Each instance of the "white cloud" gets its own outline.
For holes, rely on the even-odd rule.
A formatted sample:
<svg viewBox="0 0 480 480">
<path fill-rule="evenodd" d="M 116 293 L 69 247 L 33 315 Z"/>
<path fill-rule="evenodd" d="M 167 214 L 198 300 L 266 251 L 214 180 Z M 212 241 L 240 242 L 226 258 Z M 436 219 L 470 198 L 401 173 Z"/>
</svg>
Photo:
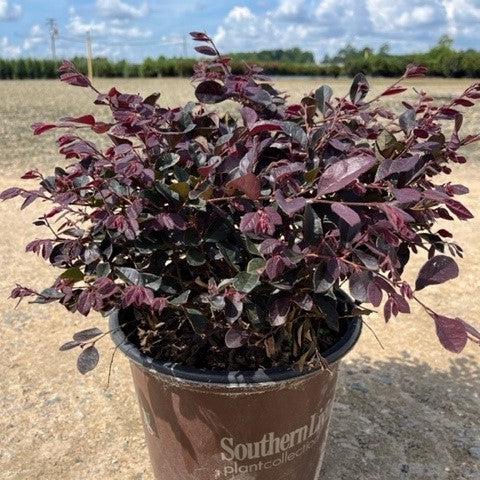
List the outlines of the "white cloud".
<svg viewBox="0 0 480 480">
<path fill-rule="evenodd" d="M 20 46 L 11 44 L 9 40 L 5 35 L 4 37 L 0 38 L 0 57 L 8 58 L 17 57 L 21 54 L 21 48 Z"/>
<path fill-rule="evenodd" d="M 149 6 L 147 2 L 144 2 L 138 5 L 133 5 L 121 0 L 96 0 L 96 7 L 100 15 L 111 18 L 119 18 L 123 19 L 128 18 L 132 19 L 145 17 L 149 11 Z"/>
<path fill-rule="evenodd" d="M 22 13 L 22 9 L 21 5 L 17 4 L 10 4 L 9 0 L 0 0 L 0 20 L 15 20 L 20 17 Z"/>
<path fill-rule="evenodd" d="M 67 27 L 68 28 L 68 32 L 74 35 L 84 35 L 89 32 L 94 36 L 97 35 L 103 36 L 104 35 L 112 36 L 121 38 L 138 39 L 147 38 L 151 36 L 152 34 L 151 30 L 134 26 L 127 20 L 115 19 L 108 21 L 103 20 L 101 21 L 88 21 L 78 15 L 74 9 L 70 9 L 70 20 Z"/>
<path fill-rule="evenodd" d="M 388 2 L 384 0 L 366 0 L 366 4 L 370 18 L 377 32 L 388 32 L 396 29 L 405 30 L 409 30 L 428 25 L 445 23 L 445 13 L 440 1 L 432 0 L 428 3 L 423 0 L 397 0 L 394 2 Z"/>
<path fill-rule="evenodd" d="M 31 49 L 38 44 L 43 43 L 46 39 L 46 35 L 43 29 L 39 24 L 32 25 L 29 35 L 25 39 L 23 43 L 22 50 L 27 51 Z"/>
<path fill-rule="evenodd" d="M 68 32 L 74 35 L 84 35 L 89 32 L 93 34 L 105 34 L 107 29 L 107 25 L 105 21 L 98 22 L 94 21 L 88 21 L 84 20 L 81 16 L 73 12 L 72 11 L 73 15 L 71 17 L 67 27 Z"/>
<path fill-rule="evenodd" d="M 255 17 L 251 10 L 247 7 L 235 6 L 229 13 L 227 16 L 226 21 L 234 21 L 238 22 L 247 20 L 253 20 Z"/>
<path fill-rule="evenodd" d="M 244 6 L 234 6 L 217 27 L 215 38 L 223 51 L 231 51 L 298 46 L 313 50 L 319 59 L 326 53 L 332 53 L 349 43 L 357 47 L 370 46 L 377 47 L 386 42 L 391 43 L 393 51 L 400 52 L 426 49 L 432 46 L 443 33 L 451 32 L 453 24 L 456 31 L 466 35 L 466 25 L 470 26 L 470 34 L 480 20 L 480 0 L 282 0 L 278 0 L 259 13 Z M 480 30 L 474 35 L 480 39 Z"/>
</svg>

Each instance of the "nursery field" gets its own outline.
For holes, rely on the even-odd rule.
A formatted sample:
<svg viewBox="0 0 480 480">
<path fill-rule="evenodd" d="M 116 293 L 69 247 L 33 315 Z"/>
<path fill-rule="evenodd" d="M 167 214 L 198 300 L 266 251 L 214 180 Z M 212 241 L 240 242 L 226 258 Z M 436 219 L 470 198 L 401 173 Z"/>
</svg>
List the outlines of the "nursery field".
<svg viewBox="0 0 480 480">
<path fill-rule="evenodd" d="M 102 356 L 98 369 L 84 377 L 76 372 L 74 352 L 59 353 L 57 348 L 77 330 L 92 326 L 107 327 L 100 315 L 89 318 L 69 314 L 57 305 L 39 306 L 23 304 L 14 309 L 16 303 L 6 298 L 16 281 L 40 288 L 55 273 L 40 260 L 22 253 L 28 240 L 44 235 L 40 228 L 27 224 L 42 212 L 40 203 L 20 212 L 16 202 L 0 203 L 0 332 L 1 364 L 0 387 L 0 480 L 77 480 L 94 479 L 117 480 L 153 480 L 127 362 L 121 355 L 116 356 L 110 386 L 106 386 L 109 360 L 113 348 L 106 340 L 101 347 Z M 416 308 L 411 316 L 402 315 L 385 325 L 380 316 L 374 314 L 365 320 L 380 340 L 383 348 L 366 327 L 358 346 L 343 362 L 322 480 L 478 480 L 480 476 L 480 348 L 470 345 L 458 356 L 446 352 L 436 341 L 432 321 Z M 34 166 L 46 171 L 63 160 L 56 153 L 53 133 L 33 138 L 29 125 L 35 122 L 88 113 L 103 119 L 106 111 L 92 104 L 93 95 L 85 89 L 69 87 L 54 81 L 27 81 L 0 81 L 0 190 L 19 183 L 18 176 Z M 470 320 L 479 327 L 480 255 L 480 147 L 470 151 L 471 163 L 456 167 L 450 181 L 469 185 L 471 191 L 465 203 L 478 217 L 468 222 L 459 222 L 453 229 L 468 258 L 460 260 L 461 276 L 448 284 L 423 290 L 421 298 L 440 312 Z M 122 79 L 96 81 L 98 89 L 104 90 L 114 83 L 118 89 L 143 94 L 162 91 L 161 104 L 175 105 L 193 98 L 193 88 L 187 79 Z M 329 83 L 339 94 L 349 88 L 349 80 L 281 79 L 276 83 L 295 98 L 323 83 Z M 471 81 L 425 79 L 410 82 L 444 100 L 462 91 Z M 466 113 L 465 132 L 472 133 L 480 128 L 480 106 Z M 374 91 L 389 85 L 389 80 L 373 79 Z M 410 267 L 411 273 L 425 258 L 417 258 Z M 255 480 L 243 477 L 236 480 Z"/>
</svg>

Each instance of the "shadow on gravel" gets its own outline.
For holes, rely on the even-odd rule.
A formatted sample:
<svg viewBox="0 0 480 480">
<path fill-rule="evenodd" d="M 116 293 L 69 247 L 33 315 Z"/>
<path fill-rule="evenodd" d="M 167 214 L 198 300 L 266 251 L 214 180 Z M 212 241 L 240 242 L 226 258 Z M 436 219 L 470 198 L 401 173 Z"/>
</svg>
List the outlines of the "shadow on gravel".
<svg viewBox="0 0 480 480">
<path fill-rule="evenodd" d="M 449 372 L 438 371 L 405 355 L 399 358 L 376 361 L 366 357 L 344 364 L 341 370 L 337 398 L 321 480 L 478 480 L 480 476 L 480 366 L 470 357 L 460 357 L 452 361 Z"/>
</svg>

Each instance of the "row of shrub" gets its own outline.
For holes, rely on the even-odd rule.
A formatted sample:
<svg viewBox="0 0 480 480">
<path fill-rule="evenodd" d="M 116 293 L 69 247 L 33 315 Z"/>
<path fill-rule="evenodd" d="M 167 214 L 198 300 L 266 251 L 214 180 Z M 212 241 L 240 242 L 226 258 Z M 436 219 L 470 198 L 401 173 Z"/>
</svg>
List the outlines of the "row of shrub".
<svg viewBox="0 0 480 480">
<path fill-rule="evenodd" d="M 448 77 L 469 77 L 476 78 L 480 77 L 480 52 L 471 50 L 462 52 L 447 52 L 440 56 L 433 56 L 428 53 L 421 54 L 399 55 L 383 55 L 373 54 L 366 57 L 359 56 L 355 58 L 349 58 L 343 65 L 343 70 L 345 74 L 352 76 L 360 72 L 375 76 L 389 76 L 396 77 L 402 74 L 409 63 L 415 63 L 423 65 L 427 67 L 431 76 Z"/>
<path fill-rule="evenodd" d="M 94 76 L 99 77 L 156 77 L 160 76 L 171 77 L 192 76 L 193 68 L 197 60 L 192 58 L 168 58 L 160 57 L 156 59 L 147 58 L 140 64 L 135 64 L 124 61 L 112 61 L 106 58 L 94 58 L 93 63 Z M 0 59 L 0 79 L 57 78 L 57 62 L 50 60 L 28 59 L 22 58 L 18 59 Z M 299 63 L 268 61 L 256 63 L 262 66 L 267 74 L 276 75 L 337 76 L 342 73 L 342 68 L 337 65 L 318 65 L 314 63 Z M 83 74 L 87 72 L 87 61 L 83 56 L 71 59 Z M 244 68 L 243 60 L 233 58 L 233 71 L 242 72 Z"/>
<path fill-rule="evenodd" d="M 354 75 L 359 72 L 375 76 L 388 76 L 399 77 L 410 62 L 428 66 L 430 76 L 480 78 L 480 50 L 455 51 L 448 38 L 443 38 L 436 46 L 426 53 L 399 55 L 393 55 L 382 49 L 376 53 L 367 48 L 358 50 L 348 45 L 332 58 L 326 58 L 322 64 L 280 61 L 256 61 L 258 65 L 262 66 L 267 74 L 287 76 L 325 76 Z M 171 77 L 191 77 L 196 60 L 192 58 L 146 58 L 140 65 L 124 61 L 114 61 L 100 57 L 93 60 L 94 76 L 99 77 L 156 77 L 160 76 Z M 21 59 L 0 59 L 0 79 L 56 78 L 58 63 L 52 60 L 19 58 Z M 243 72 L 245 60 L 237 54 L 232 59 L 234 72 Z M 85 57 L 77 57 L 72 60 L 83 73 L 87 73 L 87 62 Z"/>
</svg>

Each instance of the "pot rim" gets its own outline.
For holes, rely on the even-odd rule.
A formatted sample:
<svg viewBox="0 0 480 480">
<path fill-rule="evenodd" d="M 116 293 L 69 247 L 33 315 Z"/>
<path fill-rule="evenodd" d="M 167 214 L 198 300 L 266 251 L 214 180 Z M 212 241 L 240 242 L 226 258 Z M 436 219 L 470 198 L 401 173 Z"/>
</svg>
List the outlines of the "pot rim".
<svg viewBox="0 0 480 480">
<path fill-rule="evenodd" d="M 174 362 L 166 362 L 152 358 L 142 353 L 137 346 L 128 340 L 119 323 L 118 311 L 114 311 L 109 318 L 110 335 L 115 345 L 133 362 L 154 374 L 162 374 L 184 382 L 214 385 L 229 385 L 233 387 L 243 386 L 244 387 L 281 382 L 304 379 L 319 371 L 320 367 L 303 373 L 290 369 L 283 368 L 261 369 L 250 371 L 228 371 L 199 369 L 187 366 Z M 349 319 L 347 329 L 343 336 L 331 347 L 323 353 L 323 358 L 330 364 L 337 362 L 347 354 L 357 342 L 362 330 L 362 319 L 359 315 Z"/>
</svg>

